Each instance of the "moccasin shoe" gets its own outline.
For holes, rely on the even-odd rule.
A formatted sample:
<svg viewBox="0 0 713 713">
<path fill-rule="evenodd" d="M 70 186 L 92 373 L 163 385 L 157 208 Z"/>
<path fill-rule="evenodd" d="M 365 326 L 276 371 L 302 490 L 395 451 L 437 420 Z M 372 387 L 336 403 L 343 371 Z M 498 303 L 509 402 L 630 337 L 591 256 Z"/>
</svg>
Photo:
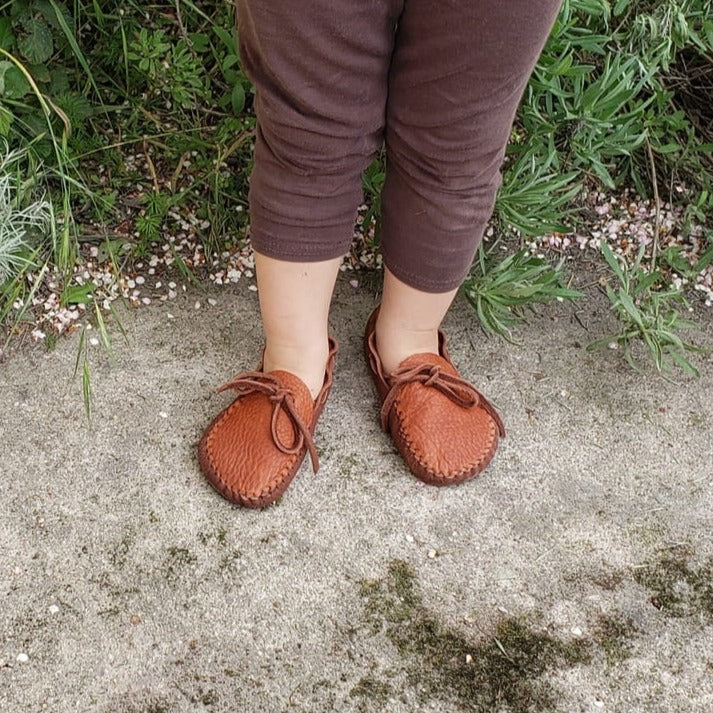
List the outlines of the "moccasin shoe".
<svg viewBox="0 0 713 713">
<path fill-rule="evenodd" d="M 318 458 L 313 436 L 316 424 L 325 404 L 332 384 L 335 359 L 338 348 L 336 341 L 330 338 L 324 382 L 317 399 L 313 401 L 310 391 L 301 379 L 289 372 L 277 370 L 264 373 L 261 366 L 255 371 L 241 373 L 217 391 L 232 389 L 237 393 L 236 399 L 213 420 L 203 434 L 198 447 L 198 456 L 202 471 L 212 486 L 227 499 L 245 507 L 262 508 L 272 503 L 285 492 L 308 452 L 315 472 L 318 468 Z"/>
<path fill-rule="evenodd" d="M 410 469 L 420 479 L 433 485 L 449 485 L 461 483 L 477 475 L 489 464 L 497 450 L 499 439 L 505 436 L 504 425 L 495 408 L 469 383 L 463 379 L 453 365 L 447 352 L 445 335 L 439 330 L 439 354 L 427 353 L 415 354 L 402 361 L 393 373 L 385 374 L 377 349 L 375 331 L 378 307 L 368 321 L 365 334 L 365 355 L 382 404 L 381 411 L 381 427 L 390 434 Z"/>
</svg>

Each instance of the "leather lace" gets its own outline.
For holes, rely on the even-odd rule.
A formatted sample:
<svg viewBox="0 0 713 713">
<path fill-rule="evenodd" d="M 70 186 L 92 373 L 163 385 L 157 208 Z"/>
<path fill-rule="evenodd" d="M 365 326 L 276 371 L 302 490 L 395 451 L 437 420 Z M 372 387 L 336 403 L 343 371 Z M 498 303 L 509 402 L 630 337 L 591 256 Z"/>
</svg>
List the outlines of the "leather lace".
<svg viewBox="0 0 713 713">
<path fill-rule="evenodd" d="M 416 382 L 437 389 L 455 403 L 464 408 L 482 407 L 496 422 L 501 435 L 504 435 L 504 426 L 500 417 L 496 410 L 484 396 L 471 384 L 464 379 L 443 370 L 439 365 L 427 364 L 400 367 L 388 376 L 388 383 L 391 387 L 382 405 L 381 412 L 381 426 L 387 432 L 390 411 L 403 385 Z"/>
<path fill-rule="evenodd" d="M 281 384 L 276 378 L 259 371 L 243 372 L 217 390 L 221 392 L 230 389 L 234 389 L 239 398 L 255 392 L 264 393 L 273 405 L 271 421 L 271 433 L 274 444 L 282 453 L 289 455 L 298 454 L 305 445 L 309 452 L 313 470 L 316 474 L 319 467 L 318 456 L 316 446 L 309 428 L 304 422 L 295 408 L 294 399 L 290 390 Z M 287 445 L 281 440 L 277 427 L 277 423 L 280 411 L 284 412 L 290 420 L 294 430 L 295 437 L 292 445 Z"/>
</svg>

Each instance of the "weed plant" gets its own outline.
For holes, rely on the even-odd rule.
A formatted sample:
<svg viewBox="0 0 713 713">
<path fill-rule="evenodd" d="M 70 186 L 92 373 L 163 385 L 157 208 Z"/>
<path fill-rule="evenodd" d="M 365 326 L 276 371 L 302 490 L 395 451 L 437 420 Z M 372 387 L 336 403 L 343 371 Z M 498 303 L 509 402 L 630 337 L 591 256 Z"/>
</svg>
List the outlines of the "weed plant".
<svg viewBox="0 0 713 713">
<path fill-rule="evenodd" d="M 713 78 L 713 4 L 708 0 L 660 0 L 656 2 L 565 0 L 547 45 L 525 93 L 507 155 L 502 188 L 495 206 L 500 230 L 524 237 L 555 231 L 568 233 L 578 221 L 576 195 L 591 187 L 617 190 L 630 184 L 644 197 L 651 196 L 660 208 L 663 193 L 670 203 L 686 199 L 686 224 L 694 220 L 710 225 L 713 208 L 713 129 L 702 120 L 700 105 L 691 105 L 686 80 L 679 75 L 685 58 L 698 57 L 697 69 L 708 79 L 708 119 L 713 101 L 710 91 Z M 695 348 L 677 334 L 689 325 L 679 314 L 688 305 L 678 286 L 666 284 L 654 251 L 646 256 L 642 250 L 631 266 L 614 257 L 607 245 L 601 249 L 618 288 L 606 290 L 621 329 L 610 338 L 594 342 L 595 346 L 617 342 L 633 366 L 632 345 L 643 342 L 659 371 L 679 366 L 687 375 L 696 372 L 686 355 Z M 488 275 L 483 268 L 482 254 L 464 288 L 486 330 L 508 334 L 513 322 L 505 309 L 519 309 L 517 273 L 522 271 L 522 250 Z M 708 231 L 708 249 L 694 267 L 672 249 L 662 260 L 685 276 L 706 266 L 713 250 L 713 232 Z M 554 284 L 561 265 L 553 266 L 548 282 Z M 538 264 L 539 280 L 543 279 L 549 267 Z M 682 184 L 686 189 L 677 196 L 673 186 Z M 533 303 L 539 291 L 532 285 Z"/>
<path fill-rule="evenodd" d="M 481 244 L 473 274 L 461 289 L 466 298 L 475 309 L 482 328 L 488 333 L 496 334 L 513 343 L 512 329 L 526 319 L 526 311 L 555 300 L 573 300 L 581 297 L 582 293 L 565 286 L 561 262 L 555 266 L 523 249 L 502 259 L 496 259 L 494 247 L 487 251 Z"/>
<path fill-rule="evenodd" d="M 33 244 L 41 243 L 43 235 L 48 232 L 51 215 L 51 205 L 46 200 L 33 198 L 32 181 L 25 181 L 21 174 L 21 168 L 25 158 L 24 152 L 18 150 L 10 151 L 6 145 L 0 144 L 0 284 L 4 283 L 25 268 L 33 265 Z"/>
<path fill-rule="evenodd" d="M 643 249 L 639 250 L 636 260 L 629 265 L 613 252 L 606 242 L 602 242 L 601 250 L 615 278 L 615 285 L 605 282 L 605 288 L 613 310 L 622 328 L 618 333 L 596 340 L 589 348 L 616 345 L 621 348 L 628 363 L 635 369 L 641 369 L 632 351 L 635 345 L 643 343 L 652 357 L 658 370 L 664 372 L 671 371 L 672 367 L 677 367 L 690 376 L 698 376 L 698 371 L 687 357 L 687 352 L 699 352 L 703 350 L 681 338 L 677 332 L 694 327 L 693 323 L 681 317 L 679 310 L 688 310 L 689 304 L 679 289 L 666 286 L 661 272 L 657 270 L 647 270 L 642 265 Z"/>
</svg>

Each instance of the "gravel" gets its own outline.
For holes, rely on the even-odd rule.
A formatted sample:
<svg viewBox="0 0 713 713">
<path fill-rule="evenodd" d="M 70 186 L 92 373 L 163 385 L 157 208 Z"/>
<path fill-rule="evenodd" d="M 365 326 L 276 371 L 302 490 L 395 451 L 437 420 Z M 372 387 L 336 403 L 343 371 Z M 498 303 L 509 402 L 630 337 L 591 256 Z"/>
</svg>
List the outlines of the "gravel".
<svg viewBox="0 0 713 713">
<path fill-rule="evenodd" d="M 248 290 L 256 292 L 253 254 L 249 239 L 209 260 L 198 234 L 209 226 L 206 222 L 170 211 L 162 230 L 163 240 L 151 243 L 149 253 L 136 260 L 129 257 L 134 244 L 128 235 L 120 250 L 124 255 L 119 263 L 104 246 L 83 243 L 69 287 L 77 290 L 76 304 L 62 303 L 61 275 L 57 269 L 47 268 L 26 275 L 31 296 L 28 304 L 18 299 L 13 305 L 18 321 L 15 331 L 28 332 L 35 341 L 78 329 L 91 309 L 89 297 L 82 298 L 82 287 L 92 294 L 99 308 L 107 314 L 117 299 L 137 308 L 158 302 L 171 302 L 186 291 L 193 276 L 224 287 L 248 280 Z M 665 203 L 657 210 L 654 201 L 642 199 L 626 190 L 616 196 L 592 191 L 585 199 L 585 228 L 571 234 L 553 233 L 529 239 L 526 245 L 530 252 L 540 255 L 561 255 L 574 271 L 584 252 L 598 257 L 601 240 L 608 242 L 614 251 L 631 262 L 642 248 L 648 261 L 655 250 L 659 257 L 667 251 L 677 251 L 680 258 L 693 267 L 707 248 L 703 227 L 694 223 L 685 230 L 684 208 Z M 374 221 L 366 225 L 367 205 L 359 208 L 352 250 L 341 266 L 342 271 L 357 272 L 382 268 L 381 256 L 375 248 Z M 679 290 L 692 289 L 700 294 L 705 307 L 713 306 L 713 263 L 703 268 L 691 286 L 687 277 L 664 263 L 663 269 L 671 285 Z M 206 303 L 194 302 L 196 310 L 216 307 L 216 300 L 211 298 Z M 494 239 L 494 227 L 486 231 L 486 242 Z M 348 284 L 357 289 L 359 281 L 353 278 Z"/>
</svg>

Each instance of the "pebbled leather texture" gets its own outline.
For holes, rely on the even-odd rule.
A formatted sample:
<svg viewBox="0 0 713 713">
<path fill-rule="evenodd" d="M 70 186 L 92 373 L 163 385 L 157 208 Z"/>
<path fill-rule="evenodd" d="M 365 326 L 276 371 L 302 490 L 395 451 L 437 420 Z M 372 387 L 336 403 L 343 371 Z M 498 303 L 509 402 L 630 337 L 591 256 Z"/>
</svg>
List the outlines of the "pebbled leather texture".
<svg viewBox="0 0 713 713">
<path fill-rule="evenodd" d="M 476 476 L 490 463 L 505 432 L 503 423 L 495 408 L 477 389 L 462 378 L 452 363 L 446 347 L 446 339 L 443 332 L 439 331 L 439 354 L 422 353 L 413 355 L 402 361 L 392 374 L 385 374 L 377 351 L 375 328 L 378 311 L 378 306 L 368 320 L 364 339 L 365 355 L 382 404 L 381 415 L 382 428 L 391 434 L 396 446 L 414 475 L 427 483 L 437 485 L 451 485 L 461 483 Z"/>
<path fill-rule="evenodd" d="M 234 389 L 237 395 L 235 400 L 215 417 L 203 434 L 198 446 L 198 457 L 202 472 L 213 487 L 226 499 L 245 507 L 262 508 L 272 503 L 285 492 L 309 451 L 315 473 L 318 468 L 318 460 L 313 438 L 314 431 L 330 391 L 338 345 L 331 337 L 324 382 L 317 399 L 313 401 L 308 388 L 297 376 L 285 371 L 262 372 L 262 364 L 256 371 L 239 374 L 218 390 Z"/>
</svg>

